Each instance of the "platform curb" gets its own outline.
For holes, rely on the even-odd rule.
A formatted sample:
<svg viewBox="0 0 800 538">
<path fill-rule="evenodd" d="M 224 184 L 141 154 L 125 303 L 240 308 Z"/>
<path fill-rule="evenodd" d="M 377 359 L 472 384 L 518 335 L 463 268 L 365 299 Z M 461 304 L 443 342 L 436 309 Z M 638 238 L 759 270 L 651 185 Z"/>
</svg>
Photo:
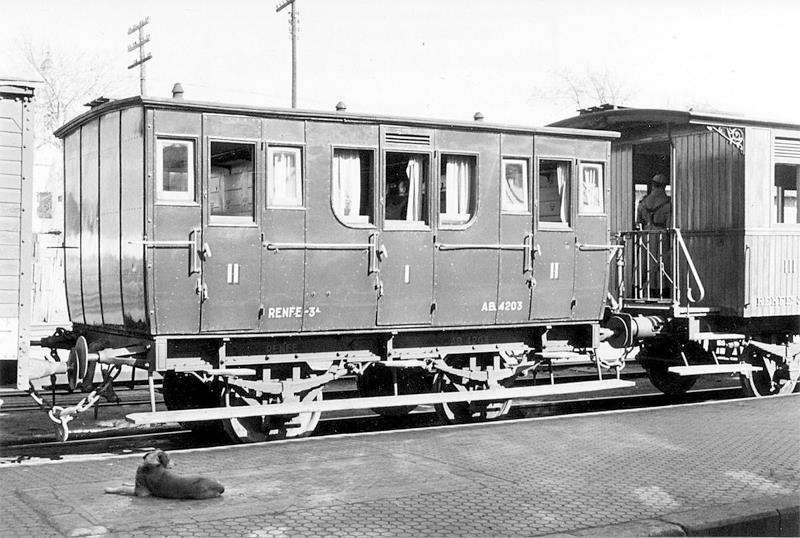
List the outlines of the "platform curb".
<svg viewBox="0 0 800 538">
<path fill-rule="evenodd" d="M 616 536 L 620 537 L 637 536 L 659 537 L 668 536 L 800 536 L 800 495 L 783 495 L 766 497 L 733 503 L 714 505 L 705 508 L 669 513 L 653 519 L 640 520 L 605 526 L 587 528 L 546 535 L 547 538 L 597 536 Z"/>
</svg>

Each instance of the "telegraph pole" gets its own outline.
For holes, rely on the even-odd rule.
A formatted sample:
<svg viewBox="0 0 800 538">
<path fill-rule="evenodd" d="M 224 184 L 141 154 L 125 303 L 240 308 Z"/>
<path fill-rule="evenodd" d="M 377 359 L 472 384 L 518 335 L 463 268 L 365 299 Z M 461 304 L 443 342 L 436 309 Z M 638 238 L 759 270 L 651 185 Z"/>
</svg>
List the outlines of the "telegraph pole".
<svg viewBox="0 0 800 538">
<path fill-rule="evenodd" d="M 297 14 L 295 6 L 295 0 L 284 0 L 276 6 L 276 12 L 279 12 L 288 6 L 291 6 L 290 16 L 291 32 L 292 48 L 291 46 L 292 56 L 292 108 L 296 108 L 297 104 L 297 54 L 296 50 L 297 34 Z"/>
<path fill-rule="evenodd" d="M 148 16 L 128 29 L 128 36 L 138 31 L 138 40 L 127 47 L 129 52 L 139 48 L 139 59 L 127 67 L 131 69 L 139 65 L 140 71 L 140 92 L 141 96 L 146 96 L 146 79 L 145 62 L 153 58 L 150 53 L 145 54 L 144 45 L 150 41 L 150 35 L 144 35 L 144 27 L 150 22 Z"/>
</svg>

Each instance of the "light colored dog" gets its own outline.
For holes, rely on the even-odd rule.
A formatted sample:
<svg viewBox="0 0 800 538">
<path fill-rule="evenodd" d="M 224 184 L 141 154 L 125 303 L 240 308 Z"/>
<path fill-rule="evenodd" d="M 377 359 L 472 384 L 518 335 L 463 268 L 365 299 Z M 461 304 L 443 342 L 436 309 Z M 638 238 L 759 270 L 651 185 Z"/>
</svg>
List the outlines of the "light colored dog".
<svg viewBox="0 0 800 538">
<path fill-rule="evenodd" d="M 178 499 L 206 499 L 220 496 L 224 492 L 224 488 L 218 481 L 198 476 L 180 476 L 168 470 L 173 464 L 170 457 L 163 450 L 154 450 L 147 453 L 144 457 L 144 462 L 137 468 L 135 485 L 123 485 L 122 487 L 106 488 L 104 493 L 127 495 L 144 497 L 149 496 Z"/>
</svg>

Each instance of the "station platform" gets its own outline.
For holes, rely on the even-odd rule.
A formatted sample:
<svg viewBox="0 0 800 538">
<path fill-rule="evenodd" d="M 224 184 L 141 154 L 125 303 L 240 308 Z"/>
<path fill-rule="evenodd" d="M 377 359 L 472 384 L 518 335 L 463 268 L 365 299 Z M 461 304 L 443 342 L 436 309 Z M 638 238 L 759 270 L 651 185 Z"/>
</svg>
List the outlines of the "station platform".
<svg viewBox="0 0 800 538">
<path fill-rule="evenodd" d="M 227 536 L 250 537 L 299 536 L 567 536 L 800 535 L 800 395 L 775 398 L 747 399 L 649 409 L 352 435 L 171 452 L 178 473 L 212 477 L 226 485 L 223 497 L 204 501 L 182 501 L 103 494 L 104 488 L 132 481 L 143 454 L 88 458 L 76 461 L 0 465 L 0 536 Z"/>
</svg>

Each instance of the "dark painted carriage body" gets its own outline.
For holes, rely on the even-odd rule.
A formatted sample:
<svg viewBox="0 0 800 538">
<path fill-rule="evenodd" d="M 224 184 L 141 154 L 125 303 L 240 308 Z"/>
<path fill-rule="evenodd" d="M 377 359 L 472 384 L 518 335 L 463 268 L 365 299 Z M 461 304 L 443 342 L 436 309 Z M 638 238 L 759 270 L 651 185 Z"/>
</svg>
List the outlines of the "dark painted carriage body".
<svg viewBox="0 0 800 538">
<path fill-rule="evenodd" d="M 660 172 L 670 177 L 674 227 L 680 229 L 706 291 L 704 299 L 694 306 L 712 308 L 718 324 L 750 334 L 800 334 L 800 219 L 797 212 L 797 194 L 800 187 L 800 125 L 681 111 L 609 108 L 593 110 L 555 124 L 564 127 L 609 129 L 621 132 L 621 138 L 613 143 L 609 177 L 612 193 L 610 204 L 612 234 L 635 228 L 636 186 L 642 188 L 653 174 Z"/>
<path fill-rule="evenodd" d="M 599 167 L 601 178 L 609 158 L 609 134 L 557 128 L 529 129 L 474 123 L 439 122 L 358 115 L 239 107 L 174 100 L 132 98 L 101 105 L 70 122 L 56 133 L 64 140 L 65 168 L 66 273 L 69 313 L 77 331 L 116 341 L 141 337 L 156 342 L 158 369 L 201 367 L 209 360 L 205 346 L 216 352 L 220 339 L 229 340 L 225 363 L 256 363 L 320 343 L 318 351 L 343 351 L 324 337 L 340 340 L 344 334 L 397 334 L 432 345 L 443 330 L 455 332 L 452 341 L 526 339 L 531 327 L 577 326 L 589 346 L 604 307 L 607 268 L 605 251 L 579 248 L 585 244 L 603 245 L 608 235 L 608 212 L 586 214 L 580 210 L 580 188 L 569 187 L 568 223 L 542 223 L 537 219 L 539 162 L 553 158 L 568 167 L 575 186 L 585 164 Z M 427 165 L 428 202 L 418 223 L 392 222 L 384 218 L 387 161 L 394 152 L 419 154 Z M 210 148 L 216 142 L 250 147 L 254 208 L 247 216 L 220 216 Z M 358 150 L 368 164 L 368 220 L 346 223 L 332 208 L 334 154 L 339 149 Z M 471 164 L 474 202 L 468 221 L 448 224 L 440 216 L 440 174 L 447 155 L 465 156 Z M 160 141 L 177 141 L 189 148 L 190 192 L 181 200 L 161 199 Z M 302 202 L 291 208 L 268 202 L 272 150 L 299 155 L 296 172 L 301 178 Z M 500 211 L 501 177 L 505 158 L 525 162 L 527 211 Z"/>
</svg>

